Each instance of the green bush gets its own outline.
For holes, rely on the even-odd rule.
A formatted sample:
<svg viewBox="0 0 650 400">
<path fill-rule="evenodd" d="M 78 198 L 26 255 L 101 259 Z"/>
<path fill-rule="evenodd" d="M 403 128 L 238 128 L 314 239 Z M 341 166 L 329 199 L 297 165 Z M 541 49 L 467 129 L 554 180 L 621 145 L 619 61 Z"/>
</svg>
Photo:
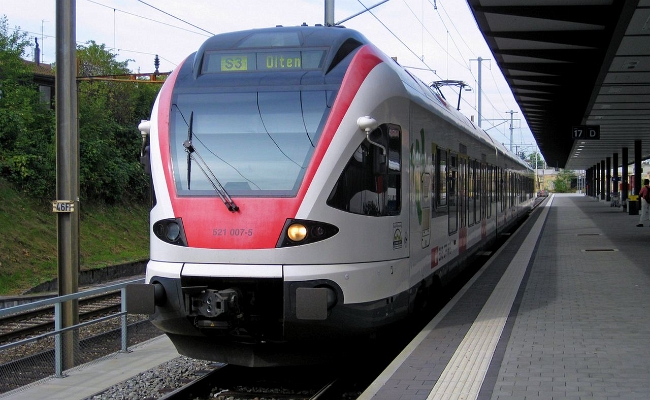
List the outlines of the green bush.
<svg viewBox="0 0 650 400">
<path fill-rule="evenodd" d="M 78 114 L 80 199 L 87 201 L 111 204 L 145 200 L 149 193 L 149 180 L 145 175 L 139 162 L 140 142 L 141 138 L 137 127 L 140 120 L 149 118 L 151 108 L 159 89 L 158 85 L 142 83 L 137 81 L 118 82 L 107 80 L 78 81 Z M 30 66 L 21 59 L 29 44 L 26 33 L 16 30 L 9 32 L 7 19 L 5 15 L 0 20 L 0 116 L 0 174 L 13 184 L 17 189 L 35 198 L 54 199 L 56 186 L 56 116 L 53 110 L 39 102 L 38 88 L 33 82 Z M 116 62 L 116 55 L 92 41 L 77 48 L 80 77 L 130 74 L 128 62 Z"/>
</svg>

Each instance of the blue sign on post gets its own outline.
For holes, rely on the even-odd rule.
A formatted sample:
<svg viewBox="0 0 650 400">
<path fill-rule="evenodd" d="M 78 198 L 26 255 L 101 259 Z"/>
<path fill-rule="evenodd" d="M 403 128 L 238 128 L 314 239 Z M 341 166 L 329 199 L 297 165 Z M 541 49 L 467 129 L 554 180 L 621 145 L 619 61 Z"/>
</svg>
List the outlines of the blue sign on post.
<svg viewBox="0 0 650 400">
<path fill-rule="evenodd" d="M 572 126 L 572 140 L 600 140 L 600 125 L 581 125 L 579 126 Z"/>
</svg>

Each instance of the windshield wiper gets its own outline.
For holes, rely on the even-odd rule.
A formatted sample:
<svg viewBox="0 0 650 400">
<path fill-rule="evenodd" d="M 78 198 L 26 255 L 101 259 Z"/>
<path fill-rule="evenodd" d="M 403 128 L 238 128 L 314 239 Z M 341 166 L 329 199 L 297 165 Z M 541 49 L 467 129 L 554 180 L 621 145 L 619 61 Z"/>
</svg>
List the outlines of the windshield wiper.
<svg viewBox="0 0 650 400">
<path fill-rule="evenodd" d="M 219 181 L 193 145 L 192 142 L 193 111 L 190 117 L 190 121 L 188 131 L 188 139 L 183 144 L 184 147 L 188 155 L 187 161 L 188 177 L 188 191 L 190 188 L 190 184 L 191 162 L 194 161 L 203 173 L 230 212 L 235 212 L 239 211 L 239 207 L 235 204 L 233 200 Z"/>
<path fill-rule="evenodd" d="M 201 170 L 230 212 L 234 212 L 239 211 L 239 207 L 235 204 L 233 200 L 210 169 L 198 152 L 190 140 L 186 140 L 183 145 L 188 153 L 189 159 L 197 163 L 197 165 Z"/>
<path fill-rule="evenodd" d="M 189 191 L 191 188 L 191 163 L 192 159 L 191 154 L 188 150 L 187 159 L 187 187 Z M 192 140 L 193 112 L 192 110 L 190 117 L 190 120 L 188 128 L 188 136 L 187 140 L 190 144 Z"/>
</svg>

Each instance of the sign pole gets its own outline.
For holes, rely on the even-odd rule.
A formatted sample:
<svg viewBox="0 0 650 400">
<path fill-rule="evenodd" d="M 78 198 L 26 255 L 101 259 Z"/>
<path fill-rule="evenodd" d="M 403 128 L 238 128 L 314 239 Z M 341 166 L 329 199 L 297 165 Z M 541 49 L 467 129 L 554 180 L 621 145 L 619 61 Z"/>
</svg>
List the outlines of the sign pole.
<svg viewBox="0 0 650 400">
<path fill-rule="evenodd" d="M 78 292 L 79 250 L 79 206 L 75 207 L 79 202 L 79 167 L 78 162 L 79 156 L 77 120 L 76 51 L 76 0 L 56 0 L 56 79 L 55 83 L 56 99 L 56 199 L 53 203 L 53 210 L 57 212 L 58 264 L 58 294 L 62 296 Z M 74 367 L 77 333 L 73 330 L 63 333 L 63 370 Z M 61 310 L 62 328 L 73 326 L 78 323 L 78 301 L 73 300 L 63 303 Z"/>
</svg>

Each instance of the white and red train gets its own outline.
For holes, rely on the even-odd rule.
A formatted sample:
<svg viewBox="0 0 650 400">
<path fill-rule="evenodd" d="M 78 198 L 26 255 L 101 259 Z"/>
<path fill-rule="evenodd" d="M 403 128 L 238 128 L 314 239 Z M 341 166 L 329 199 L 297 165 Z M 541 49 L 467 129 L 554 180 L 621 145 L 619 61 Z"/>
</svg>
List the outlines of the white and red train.
<svg viewBox="0 0 650 400">
<path fill-rule="evenodd" d="M 339 27 L 303 26 L 251 30 L 217 35 L 209 39 L 171 74 L 160 91 L 149 121 L 140 125 L 149 138 L 148 154 L 154 193 L 151 221 L 150 257 L 145 284 L 129 289 L 129 302 L 150 311 L 151 321 L 171 338 L 180 355 L 250 366 L 300 363 L 305 349 L 324 348 L 335 339 L 363 337 L 414 314 L 428 297 L 509 226 L 527 214 L 534 197 L 533 171 L 449 104 L 439 93 L 401 67 L 356 31 Z"/>
</svg>

